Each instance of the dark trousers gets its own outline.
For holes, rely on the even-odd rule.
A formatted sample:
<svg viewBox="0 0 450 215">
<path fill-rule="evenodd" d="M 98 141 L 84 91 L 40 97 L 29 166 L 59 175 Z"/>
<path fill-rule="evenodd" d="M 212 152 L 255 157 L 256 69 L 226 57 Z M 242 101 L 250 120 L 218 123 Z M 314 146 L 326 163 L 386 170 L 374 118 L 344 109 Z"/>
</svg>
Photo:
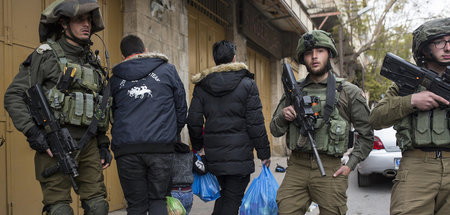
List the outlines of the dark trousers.
<svg viewBox="0 0 450 215">
<path fill-rule="evenodd" d="M 213 213 L 213 215 L 234 215 L 238 214 L 238 211 L 240 206 L 247 186 L 250 180 L 250 175 L 245 176 L 229 175 L 224 175 L 222 176 L 217 176 L 218 181 L 221 187 L 221 191 L 220 192 L 221 196 L 215 202 Z"/>
<path fill-rule="evenodd" d="M 147 154 L 137 154 L 123 155 L 117 159 L 117 165 L 120 182 L 128 205 L 127 210 L 127 214 L 132 215 L 136 215 L 147 214 L 147 212 L 151 215 L 167 215 L 166 196 L 167 192 L 170 188 L 171 178 L 171 171 L 173 159 L 173 154 Z"/>
</svg>

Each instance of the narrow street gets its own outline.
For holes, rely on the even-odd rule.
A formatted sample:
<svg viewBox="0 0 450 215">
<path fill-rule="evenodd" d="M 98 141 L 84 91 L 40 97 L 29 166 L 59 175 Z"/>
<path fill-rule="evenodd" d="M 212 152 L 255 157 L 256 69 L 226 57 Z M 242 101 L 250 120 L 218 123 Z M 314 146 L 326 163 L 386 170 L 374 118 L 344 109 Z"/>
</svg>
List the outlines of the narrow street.
<svg viewBox="0 0 450 215">
<path fill-rule="evenodd" d="M 354 170 L 349 177 L 349 186 L 347 191 L 348 199 L 348 215 L 385 215 L 389 214 L 390 194 L 392 186 L 391 179 L 388 179 L 381 176 L 375 175 L 372 178 L 372 186 L 360 188 L 357 183 L 357 174 Z M 214 201 L 208 202 L 204 202 L 194 195 L 194 204 L 192 209 L 190 215 L 207 215 L 211 214 L 214 206 Z M 272 157 L 270 170 L 280 185 L 284 177 L 284 173 L 275 172 L 276 163 L 286 167 L 286 157 Z M 258 176 L 260 172 L 261 165 L 259 160 L 255 160 L 256 171 L 251 175 L 252 179 Z M 316 205 L 314 203 L 310 208 L 311 212 L 306 213 L 306 215 L 318 215 L 319 211 Z M 109 213 L 109 215 L 126 215 L 125 209 Z"/>
</svg>

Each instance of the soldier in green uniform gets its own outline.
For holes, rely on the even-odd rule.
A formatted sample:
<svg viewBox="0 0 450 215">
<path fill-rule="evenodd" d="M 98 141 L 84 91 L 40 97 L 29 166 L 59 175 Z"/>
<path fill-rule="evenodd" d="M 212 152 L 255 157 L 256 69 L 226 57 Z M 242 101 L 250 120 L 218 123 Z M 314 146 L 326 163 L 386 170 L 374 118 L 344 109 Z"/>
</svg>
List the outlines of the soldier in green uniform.
<svg viewBox="0 0 450 215">
<path fill-rule="evenodd" d="M 71 188 L 72 184 L 68 175 L 58 172 L 48 177 L 43 177 L 42 173 L 45 169 L 55 166 L 57 162 L 53 155 L 45 138 L 45 132 L 34 123 L 23 100 L 23 94 L 27 89 L 36 84 L 41 84 L 45 92 L 52 110 L 62 127 L 67 128 L 72 137 L 78 142 L 83 136 L 94 117 L 98 119 L 98 129 L 92 137 L 87 139 L 85 147 L 77 152 L 78 170 L 79 176 L 75 177 L 75 181 L 78 186 L 78 192 L 85 214 L 107 215 L 109 206 L 105 199 L 106 193 L 102 169 L 108 167 L 112 157 L 109 150 L 109 139 L 105 134 L 108 127 L 108 107 L 104 116 L 98 117 L 92 113 L 97 113 L 99 104 L 102 99 L 102 91 L 104 87 L 104 74 L 101 70 L 98 60 L 89 48 L 92 44 L 90 39 L 92 34 L 104 29 L 99 7 L 96 0 L 57 0 L 44 10 L 41 16 L 39 31 L 40 40 L 42 44 L 21 64 L 20 70 L 7 90 L 4 97 L 5 108 L 9 113 L 16 128 L 25 134 L 31 148 L 35 150 L 35 170 L 36 178 L 40 183 L 43 194 L 44 211 L 48 214 L 74 214 L 69 204 L 72 202 L 71 195 Z M 76 69 L 69 91 L 64 93 L 57 89 L 56 85 L 65 67 L 71 67 Z"/>
<path fill-rule="evenodd" d="M 450 123 L 449 118 L 450 112 L 449 101 L 421 87 L 413 94 L 406 96 L 399 96 L 399 86 L 393 84 L 387 91 L 386 95 L 373 110 L 370 117 L 370 122 L 374 129 L 380 129 L 394 125 L 396 131 L 397 145 L 402 149 L 403 153 L 399 169 L 392 188 L 390 213 L 395 215 L 404 214 L 450 214 Z M 414 59 L 418 66 L 430 69 L 442 76 L 450 62 L 450 18 L 432 20 L 424 23 L 413 32 L 413 43 L 412 48 Z"/>
<path fill-rule="evenodd" d="M 330 59 L 336 56 L 337 52 L 334 42 L 329 33 L 319 30 L 314 30 L 303 35 L 298 41 L 297 52 L 299 62 L 305 65 L 309 73 L 306 78 L 298 82 L 300 89 L 318 103 L 313 110 L 319 114 L 314 126 L 315 130 L 313 136 L 325 170 L 326 176 L 322 177 L 320 173 L 308 139 L 300 134 L 300 128 L 293 121 L 297 115 L 293 107 L 283 94 L 271 121 L 270 129 L 273 136 L 280 137 L 286 133 L 286 144 L 292 152 L 288 160 L 288 166 L 286 174 L 277 194 L 277 202 L 280 215 L 291 214 L 304 214 L 307 210 L 312 201 L 318 203 L 321 214 L 345 214 L 347 210 L 346 203 L 347 199 L 346 192 L 348 185 L 348 174 L 355 168 L 358 163 L 366 158 L 371 150 L 373 143 L 373 131 L 369 124 L 369 109 L 361 89 L 354 85 L 339 78 L 334 77 Z M 349 131 L 352 125 L 359 134 L 347 163 L 343 165 L 340 160 L 348 147 Z"/>
</svg>

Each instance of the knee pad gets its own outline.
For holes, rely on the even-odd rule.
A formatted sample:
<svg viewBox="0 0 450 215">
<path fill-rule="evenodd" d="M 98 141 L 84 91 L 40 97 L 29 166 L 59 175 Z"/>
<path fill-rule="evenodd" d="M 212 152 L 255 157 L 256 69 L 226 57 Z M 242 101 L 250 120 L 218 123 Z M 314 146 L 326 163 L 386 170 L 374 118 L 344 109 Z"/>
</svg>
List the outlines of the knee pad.
<svg viewBox="0 0 450 215">
<path fill-rule="evenodd" d="M 109 205 L 107 201 L 102 197 L 96 197 L 98 198 L 89 199 L 91 200 L 82 201 L 82 206 L 84 210 L 84 215 L 107 215 L 109 210 Z"/>
<path fill-rule="evenodd" d="M 53 205 L 51 205 L 49 206 L 47 212 L 48 215 L 72 215 L 74 214 L 73 210 L 70 206 L 69 204 L 65 203 L 57 203 Z"/>
</svg>

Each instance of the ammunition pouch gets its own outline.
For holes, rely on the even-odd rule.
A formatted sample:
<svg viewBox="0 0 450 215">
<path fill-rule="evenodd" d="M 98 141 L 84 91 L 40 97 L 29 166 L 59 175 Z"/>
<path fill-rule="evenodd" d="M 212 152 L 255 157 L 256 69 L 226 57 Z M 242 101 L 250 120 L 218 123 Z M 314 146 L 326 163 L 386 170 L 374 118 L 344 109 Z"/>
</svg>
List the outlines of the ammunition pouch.
<svg viewBox="0 0 450 215">
<path fill-rule="evenodd" d="M 398 143 L 399 147 L 405 150 L 411 148 L 436 147 L 450 147 L 450 120 L 448 116 L 450 108 L 444 109 L 437 108 L 430 111 L 417 113 L 405 118 L 398 124 L 393 127 L 397 130 L 397 135 Z"/>
<path fill-rule="evenodd" d="M 330 123 L 324 123 L 323 119 L 320 118 L 316 121 L 314 133 L 313 137 L 315 141 L 318 152 L 330 155 L 337 156 L 342 156 L 346 152 L 348 148 L 349 131 L 349 123 L 339 115 L 338 111 L 335 107 L 335 109 L 330 117 Z M 302 151 L 312 152 L 309 142 L 308 138 L 301 135 L 300 134 L 297 146 L 301 148 L 301 152 Z"/>
<path fill-rule="evenodd" d="M 107 130 L 109 122 L 110 114 L 110 108 L 112 104 L 112 97 L 109 97 L 107 103 L 105 111 L 100 111 L 100 105 L 103 99 L 102 95 L 97 95 L 88 93 L 78 92 L 73 92 L 67 95 L 58 90 L 54 87 L 48 91 L 47 96 L 49 103 L 53 110 L 55 116 L 59 121 L 62 125 L 66 124 L 82 126 L 89 126 L 94 116 L 98 119 L 98 127 L 102 130 Z"/>
<path fill-rule="evenodd" d="M 348 122 L 344 120 L 339 116 L 338 119 L 333 119 L 330 121 L 330 125 L 328 131 L 329 137 L 327 150 L 327 154 L 339 156 L 343 155 L 347 150 L 348 142 L 349 127 Z"/>
<path fill-rule="evenodd" d="M 338 157 L 343 155 L 347 151 L 348 147 L 349 131 L 350 127 L 348 122 L 340 115 L 336 105 L 333 106 L 333 110 L 329 117 L 329 123 L 325 122 L 324 117 L 326 98 L 326 88 L 316 89 L 310 89 L 306 87 L 302 90 L 309 95 L 314 95 L 312 99 L 318 105 L 312 105 L 312 111 L 319 114 L 314 125 L 313 139 L 315 140 L 317 151 L 320 153 L 336 156 Z M 297 146 L 301 151 L 312 152 L 312 149 L 308 141 L 308 138 L 301 135 L 299 135 Z M 337 90 L 335 96 L 335 101 L 339 101 L 340 90 Z M 342 84 L 342 80 L 338 80 L 336 83 L 340 85 Z"/>
<path fill-rule="evenodd" d="M 59 44 L 50 40 L 47 42 L 52 48 L 54 54 L 57 58 L 61 73 L 58 83 L 48 91 L 46 95 L 56 118 L 58 119 L 61 125 L 67 124 L 79 126 L 89 126 L 95 116 L 98 120 L 98 127 L 100 131 L 104 131 L 108 130 L 110 115 L 110 108 L 112 104 L 112 97 L 109 97 L 104 111 L 100 109 L 103 98 L 100 93 L 103 88 L 102 72 L 89 64 L 82 65 L 70 62 L 65 58 L 65 54 Z"/>
<path fill-rule="evenodd" d="M 442 109 L 438 108 L 428 111 L 421 111 L 411 114 L 403 119 L 393 127 L 397 132 L 396 136 L 397 140 L 397 145 L 404 151 L 413 148 L 425 148 L 429 147 L 433 148 L 440 147 L 450 148 L 450 108 L 449 107 Z M 417 92 L 424 90 L 424 88 L 420 88 Z"/>
<path fill-rule="evenodd" d="M 59 62 L 60 69 L 62 72 L 60 80 L 64 77 L 64 72 L 67 68 L 71 68 L 75 69 L 75 73 L 70 88 L 76 90 L 76 89 L 80 89 L 89 90 L 93 92 L 99 92 L 101 89 L 101 82 L 102 82 L 101 78 L 102 76 L 101 71 L 94 69 L 90 66 L 81 66 L 81 65 L 68 62 L 65 63 Z"/>
</svg>

